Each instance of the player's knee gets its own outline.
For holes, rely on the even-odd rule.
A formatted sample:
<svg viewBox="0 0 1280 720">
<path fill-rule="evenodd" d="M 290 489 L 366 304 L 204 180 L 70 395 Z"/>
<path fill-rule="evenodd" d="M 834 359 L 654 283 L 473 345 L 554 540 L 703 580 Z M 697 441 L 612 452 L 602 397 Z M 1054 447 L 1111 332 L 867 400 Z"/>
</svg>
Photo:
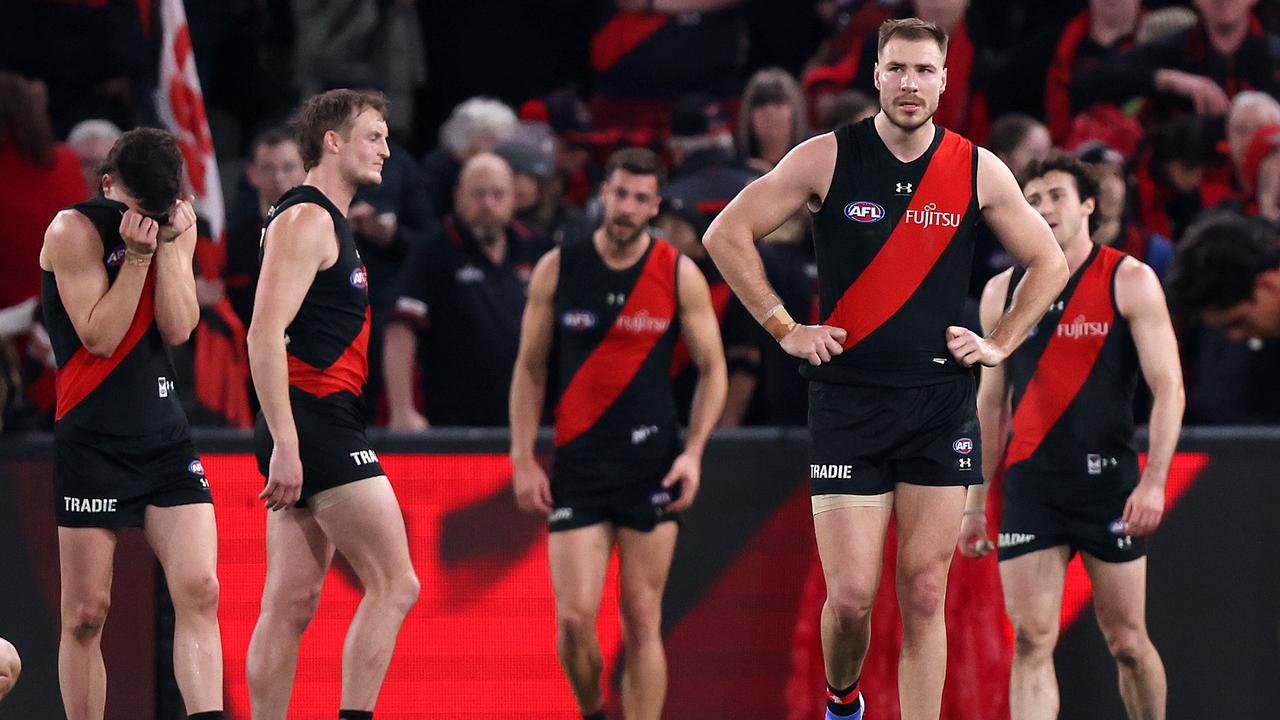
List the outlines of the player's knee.
<svg viewBox="0 0 1280 720">
<path fill-rule="evenodd" d="M 171 595 L 176 608 L 180 608 L 199 613 L 212 613 L 216 612 L 219 599 L 220 588 L 217 576 L 212 572 L 197 574 L 183 580 L 171 588 Z"/>
<path fill-rule="evenodd" d="M 570 645 L 580 645 L 589 644 L 594 637 L 596 630 L 596 618 L 595 614 L 584 609 L 570 606 L 557 607 L 557 628 L 560 635 Z"/>
<path fill-rule="evenodd" d="M 1109 633 L 1106 636 L 1109 651 L 1119 665 L 1127 667 L 1134 667 L 1138 665 L 1145 654 L 1149 641 L 1144 633 L 1139 630 L 1127 629 L 1122 631 Z"/>
<path fill-rule="evenodd" d="M 110 605 L 110 595 L 104 594 L 73 601 L 64 607 L 62 622 L 64 633 L 69 634 L 81 640 L 88 639 L 100 635 L 106 619 Z"/>
<path fill-rule="evenodd" d="M 1051 656 L 1056 645 L 1057 639 L 1057 626 L 1052 623 L 1034 621 L 1030 622 L 1014 622 L 1015 654 L 1022 659 Z"/>
<path fill-rule="evenodd" d="M 862 623 L 870 616 L 875 599 L 875 592 L 873 588 L 848 585 L 830 587 L 828 590 L 827 603 L 828 608 L 842 625 Z"/>
<path fill-rule="evenodd" d="M 386 599 L 392 610 L 406 616 L 416 603 L 420 595 L 421 589 L 420 581 L 413 571 L 409 571 L 397 577 L 388 584 L 387 595 Z"/>
<path fill-rule="evenodd" d="M 286 595 L 276 595 L 264 599 L 264 613 L 269 613 L 272 621 L 298 635 L 303 633 L 314 616 L 319 604 L 322 586 L 318 585 L 294 588 Z"/>
<path fill-rule="evenodd" d="M 21 664 L 20 657 L 13 645 L 0 637 L 0 700 L 14 687 L 21 671 Z"/>
<path fill-rule="evenodd" d="M 624 638 L 629 644 L 633 644 L 661 638 L 661 603 L 645 604 L 636 603 L 625 605 L 622 609 L 622 619 Z"/>
<path fill-rule="evenodd" d="M 909 618 L 932 618 L 942 611 L 945 594 L 945 576 L 930 572 L 909 575 L 900 585 L 898 589 L 901 609 L 905 620 Z"/>
</svg>

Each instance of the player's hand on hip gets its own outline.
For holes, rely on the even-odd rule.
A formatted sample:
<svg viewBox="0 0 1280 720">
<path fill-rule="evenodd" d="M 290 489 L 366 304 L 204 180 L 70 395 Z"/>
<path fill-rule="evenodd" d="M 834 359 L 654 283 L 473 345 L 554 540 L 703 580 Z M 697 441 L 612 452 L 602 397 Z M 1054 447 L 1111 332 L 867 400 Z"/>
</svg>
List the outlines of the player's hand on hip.
<svg viewBox="0 0 1280 720">
<path fill-rule="evenodd" d="M 159 242 L 165 243 L 174 241 L 196 223 L 196 215 L 193 205 L 194 197 L 188 196 L 178 200 L 171 209 L 168 216 L 168 222 L 160 227 L 158 235 Z"/>
<path fill-rule="evenodd" d="M 126 245 L 127 250 L 138 255 L 150 256 L 156 251 L 160 226 L 156 221 L 136 211 L 131 209 L 124 212 L 119 229 L 120 234 Z"/>
<path fill-rule="evenodd" d="M 959 552 L 965 557 L 973 559 L 980 558 L 991 552 L 995 547 L 988 536 L 985 512 L 966 512 L 963 516 L 960 531 L 958 545 Z"/>
<path fill-rule="evenodd" d="M 273 511 L 286 509 L 294 505 L 300 497 L 303 477 L 302 467 L 297 449 L 287 449 L 278 444 L 273 448 L 269 466 L 268 481 L 258 498 L 264 500 L 264 506 Z"/>
<path fill-rule="evenodd" d="M 529 459 L 513 463 L 513 489 L 518 507 L 525 512 L 546 516 L 551 514 L 554 508 L 554 504 L 547 475 L 540 465 L 530 457 Z"/>
<path fill-rule="evenodd" d="M 993 367 L 1001 363 L 1006 358 L 1007 354 L 999 349 L 990 341 L 963 327 L 951 326 L 946 329 L 947 346 L 954 359 L 964 367 L 971 367 L 976 364 L 981 364 L 988 367 Z"/>
<path fill-rule="evenodd" d="M 1126 501 L 1123 518 L 1125 535 L 1144 536 L 1153 533 L 1158 527 L 1163 517 L 1165 495 L 1164 488 L 1153 483 L 1140 482 Z"/>
<path fill-rule="evenodd" d="M 663 488 L 670 488 L 679 485 L 680 489 L 679 497 L 664 507 L 669 512 L 679 512 L 685 510 L 691 506 L 700 487 L 701 460 L 697 457 L 682 453 L 675 460 L 662 482 Z"/>
<path fill-rule="evenodd" d="M 807 360 L 812 365 L 817 366 L 830 361 L 843 352 L 843 343 L 847 337 L 847 333 L 844 329 L 825 325 L 798 325 L 780 340 L 781 349 L 793 356 Z"/>
</svg>

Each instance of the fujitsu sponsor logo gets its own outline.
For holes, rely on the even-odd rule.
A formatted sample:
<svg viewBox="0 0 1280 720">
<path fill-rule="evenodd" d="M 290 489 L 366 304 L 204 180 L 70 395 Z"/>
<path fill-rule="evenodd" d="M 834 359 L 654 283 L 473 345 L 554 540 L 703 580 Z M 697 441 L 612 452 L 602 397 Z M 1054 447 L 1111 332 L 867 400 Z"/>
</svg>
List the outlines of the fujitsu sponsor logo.
<svg viewBox="0 0 1280 720">
<path fill-rule="evenodd" d="M 647 310 L 642 309 L 632 314 L 620 314 L 613 325 L 620 330 L 636 334 L 660 334 L 666 332 L 670 325 L 670 318 L 655 317 L 650 315 Z"/>
<path fill-rule="evenodd" d="M 1090 321 L 1082 314 L 1077 316 L 1069 323 L 1058 323 L 1057 328 L 1057 336 L 1075 339 L 1086 337 L 1104 337 L 1108 335 L 1110 327 L 1110 322 L 1102 322 Z"/>
<path fill-rule="evenodd" d="M 917 225 L 925 228 L 932 227 L 958 227 L 963 216 L 958 213 L 939 211 L 935 203 L 928 203 L 921 209 L 907 209 L 903 219 L 906 224 Z"/>
</svg>

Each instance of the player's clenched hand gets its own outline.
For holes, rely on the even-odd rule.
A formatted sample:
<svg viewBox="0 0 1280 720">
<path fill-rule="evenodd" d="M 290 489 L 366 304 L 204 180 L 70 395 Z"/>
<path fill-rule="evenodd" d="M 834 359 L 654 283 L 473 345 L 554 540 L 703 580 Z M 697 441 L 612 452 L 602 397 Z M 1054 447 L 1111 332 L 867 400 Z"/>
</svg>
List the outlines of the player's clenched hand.
<svg viewBox="0 0 1280 720">
<path fill-rule="evenodd" d="M 523 511 L 547 516 L 553 511 L 553 501 L 547 476 L 541 466 L 533 458 L 513 462 L 513 489 L 518 507 Z"/>
<path fill-rule="evenodd" d="M 970 513 L 966 512 L 963 516 L 959 535 L 958 548 L 961 554 L 968 558 L 981 558 L 990 552 L 994 547 L 987 534 L 986 518 L 985 513 L 974 512 Z"/>
<path fill-rule="evenodd" d="M 274 511 L 289 508 L 297 502 L 300 496 L 303 476 L 301 462 L 296 448 L 286 448 L 277 443 L 273 449 L 269 465 L 268 482 L 258 497 L 264 500 L 264 507 Z"/>
<path fill-rule="evenodd" d="M 839 355 L 843 352 L 842 344 L 848 336 L 844 329 L 825 325 L 798 325 L 780 340 L 781 348 L 792 356 L 805 359 L 812 365 L 817 366 L 831 361 L 832 357 Z"/>
<path fill-rule="evenodd" d="M 669 512 L 680 512 L 691 506 L 700 487 L 701 458 L 682 453 L 675 460 L 662 482 L 663 488 L 670 488 L 679 485 L 680 489 L 679 497 L 664 507 Z"/>
<path fill-rule="evenodd" d="M 120 234 L 125 243 L 128 250 L 138 255 L 149 256 L 155 252 L 157 247 L 157 239 L 160 226 L 156 221 L 136 211 L 131 209 L 124 212 L 119 229 Z"/>
<path fill-rule="evenodd" d="M 1122 519 L 1124 523 L 1124 532 L 1129 535 L 1140 536 L 1148 535 L 1154 532 L 1160 524 L 1163 515 L 1165 495 L 1164 488 L 1151 483 L 1140 482 L 1131 494 L 1126 502 Z"/>
<path fill-rule="evenodd" d="M 164 243 L 174 241 L 196 223 L 196 214 L 192 204 L 194 199 L 191 195 L 177 201 L 168 214 L 168 222 L 159 228 L 158 241 Z"/>
<path fill-rule="evenodd" d="M 957 326 L 949 326 L 946 331 L 948 349 L 956 361 L 965 367 L 971 367 L 976 364 L 992 367 L 996 366 L 1006 358 L 1007 354 L 996 347 L 993 343 L 965 328 Z"/>
</svg>

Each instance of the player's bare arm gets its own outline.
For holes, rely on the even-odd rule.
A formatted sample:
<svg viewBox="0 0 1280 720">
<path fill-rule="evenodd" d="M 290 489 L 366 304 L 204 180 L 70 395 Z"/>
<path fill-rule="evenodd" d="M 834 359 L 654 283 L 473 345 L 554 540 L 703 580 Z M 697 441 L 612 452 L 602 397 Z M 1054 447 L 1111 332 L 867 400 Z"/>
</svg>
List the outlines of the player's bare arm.
<svg viewBox="0 0 1280 720">
<path fill-rule="evenodd" d="M 1145 535 L 1154 532 L 1163 517 L 1166 479 L 1181 428 L 1185 399 L 1178 347 L 1160 280 L 1150 267 L 1132 258 L 1126 258 L 1117 269 L 1115 296 L 1120 313 L 1128 320 L 1144 378 L 1152 392 L 1153 402 L 1149 424 L 1149 448 L 1147 461 L 1138 484 L 1126 504 L 1123 518 L 1128 534 Z"/>
<path fill-rule="evenodd" d="M 752 316 L 766 328 L 790 355 L 807 359 L 812 365 L 818 365 L 841 353 L 846 334 L 843 329 L 821 326 L 806 326 L 795 323 L 783 307 L 781 299 L 768 282 L 755 242 L 775 230 L 803 206 L 816 211 L 821 205 L 829 188 L 837 154 L 834 134 L 827 133 L 805 141 L 790 151 L 774 169 L 744 188 L 714 220 L 704 238 L 704 244 L 727 282 Z"/>
<path fill-rule="evenodd" d="M 979 148 L 978 187 L 979 203 L 985 220 L 1003 246 L 1027 272 L 1015 291 L 1011 305 L 991 330 L 982 339 L 964 328 L 952 327 L 948 329 L 948 346 L 957 361 L 968 367 L 978 363 L 989 367 L 997 365 L 1021 344 L 1052 302 L 1061 292 L 1070 276 L 1066 260 L 1046 222 L 1026 201 L 1016 180 L 1004 163 L 987 150 Z"/>
<path fill-rule="evenodd" d="M 170 211 L 168 222 L 159 228 L 154 262 L 156 267 L 155 310 L 156 325 L 164 341 L 171 345 L 178 345 L 187 341 L 198 323 L 200 314 L 193 269 L 193 259 L 197 240 L 196 217 L 189 199 L 179 199 Z"/>
<path fill-rule="evenodd" d="M 79 212 L 65 209 L 57 215 L 47 230 L 40 256 L 41 267 L 54 273 L 60 298 L 83 346 L 95 357 L 110 357 L 123 339 L 132 323 L 156 246 L 158 223 L 132 210 L 125 212 L 119 229 L 126 244 L 126 257 L 114 282 L 110 282 L 102 260 L 102 245 L 98 232 L 90 220 Z"/>
<path fill-rule="evenodd" d="M 303 204 L 289 208 L 271 223 L 264 239 L 264 253 L 248 338 L 248 351 L 253 382 L 274 444 L 267 485 L 260 496 L 272 511 L 287 508 L 297 501 L 301 494 L 302 474 L 297 434 L 289 398 L 285 331 L 297 313 L 318 271 L 337 262 L 338 248 L 332 220 L 323 208 L 314 204 Z"/>
<path fill-rule="evenodd" d="M 512 441 L 510 454 L 513 467 L 513 487 L 519 507 L 524 511 L 546 515 L 552 512 L 552 500 L 548 478 L 534 456 L 535 443 L 544 401 L 547 374 L 554 330 L 554 296 L 559 274 L 560 252 L 555 248 L 540 259 L 531 275 L 528 298 L 523 314 L 518 353 L 514 368 L 510 394 L 509 413 Z"/>
<path fill-rule="evenodd" d="M 1008 440 L 1011 421 L 1011 390 L 1005 365 L 1001 364 L 982 368 L 977 397 L 977 409 L 981 427 L 983 455 L 983 483 L 968 487 L 958 549 L 966 557 L 974 558 L 983 556 L 993 549 L 986 528 L 986 501 L 989 484 L 999 467 Z M 1013 272 L 1011 268 L 992 278 L 985 286 L 980 302 L 980 320 L 984 334 L 990 334 L 1000 319 Z"/>
<path fill-rule="evenodd" d="M 666 487 L 681 484 L 681 495 L 666 508 L 676 513 L 692 505 L 700 485 L 701 462 L 706 443 L 724 408 L 727 391 L 726 365 L 718 325 L 706 280 L 690 258 L 683 256 L 679 260 L 678 279 L 680 318 L 683 338 L 699 374 L 690 412 L 689 430 L 684 450 L 676 459 L 662 484 Z"/>
</svg>

